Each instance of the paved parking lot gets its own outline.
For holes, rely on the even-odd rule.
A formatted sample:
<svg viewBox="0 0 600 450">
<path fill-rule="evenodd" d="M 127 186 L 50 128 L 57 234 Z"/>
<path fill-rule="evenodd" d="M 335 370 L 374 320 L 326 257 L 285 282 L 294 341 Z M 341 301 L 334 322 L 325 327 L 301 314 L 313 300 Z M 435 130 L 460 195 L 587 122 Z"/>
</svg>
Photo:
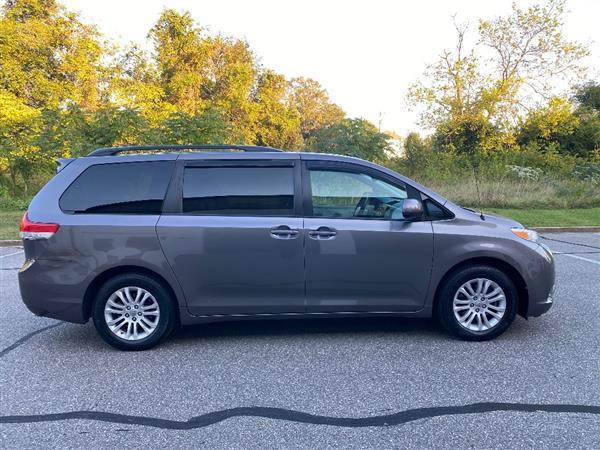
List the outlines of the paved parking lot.
<svg viewBox="0 0 600 450">
<path fill-rule="evenodd" d="M 585 246 L 600 247 L 600 234 L 549 234 L 546 242 L 557 253 L 558 285 L 554 307 L 544 316 L 526 321 L 519 317 L 506 334 L 491 342 L 471 343 L 454 340 L 442 332 L 432 320 L 368 319 L 309 320 L 211 324 L 184 329 L 152 352 L 122 353 L 107 347 L 96 334 L 92 324 L 76 325 L 33 316 L 20 301 L 16 272 L 24 257 L 19 248 L 0 248 L 0 447 L 63 447 L 401 447 L 554 447 L 600 447 L 600 250 Z"/>
</svg>

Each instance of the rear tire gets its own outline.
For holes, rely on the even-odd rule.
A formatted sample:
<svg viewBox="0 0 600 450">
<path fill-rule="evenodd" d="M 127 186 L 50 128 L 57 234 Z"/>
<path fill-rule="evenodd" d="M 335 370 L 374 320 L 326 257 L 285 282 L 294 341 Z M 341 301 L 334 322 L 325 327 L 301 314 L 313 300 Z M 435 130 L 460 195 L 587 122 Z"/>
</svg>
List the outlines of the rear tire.
<svg viewBox="0 0 600 450">
<path fill-rule="evenodd" d="M 120 350 L 131 351 L 147 350 L 155 346 L 168 336 L 174 329 L 176 322 L 174 300 L 169 292 L 161 283 L 146 275 L 130 273 L 115 276 L 103 284 L 96 296 L 92 311 L 92 316 L 95 327 L 102 339 L 110 345 Z"/>
<path fill-rule="evenodd" d="M 436 316 L 444 328 L 454 335 L 466 340 L 481 341 L 492 339 L 500 335 L 511 325 L 517 312 L 518 292 L 512 280 L 503 272 L 495 267 L 487 266 L 472 266 L 460 270 L 451 275 L 444 283 L 440 290 L 436 308 Z"/>
</svg>

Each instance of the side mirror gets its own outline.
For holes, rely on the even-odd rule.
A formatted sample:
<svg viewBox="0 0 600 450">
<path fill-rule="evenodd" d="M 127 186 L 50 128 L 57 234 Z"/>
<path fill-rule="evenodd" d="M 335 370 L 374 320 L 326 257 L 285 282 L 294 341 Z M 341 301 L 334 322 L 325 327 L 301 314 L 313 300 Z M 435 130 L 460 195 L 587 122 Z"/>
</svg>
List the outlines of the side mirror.
<svg viewBox="0 0 600 450">
<path fill-rule="evenodd" d="M 408 198 L 403 201 L 402 213 L 405 220 L 418 220 L 423 216 L 424 212 L 423 205 L 421 201 L 416 199 Z"/>
</svg>

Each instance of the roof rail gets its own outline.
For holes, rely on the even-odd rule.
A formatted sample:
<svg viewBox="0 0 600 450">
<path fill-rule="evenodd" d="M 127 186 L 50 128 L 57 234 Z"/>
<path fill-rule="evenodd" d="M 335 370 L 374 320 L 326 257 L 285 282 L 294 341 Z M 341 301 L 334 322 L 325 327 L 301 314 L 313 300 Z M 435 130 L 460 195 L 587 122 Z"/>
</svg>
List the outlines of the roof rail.
<svg viewBox="0 0 600 450">
<path fill-rule="evenodd" d="M 195 150 L 240 150 L 248 152 L 282 152 L 282 150 L 270 147 L 237 145 L 157 145 L 155 146 L 127 146 L 113 147 L 99 148 L 89 153 L 87 156 L 112 156 L 123 152 L 136 151 L 144 151 L 165 150 L 172 151 Z"/>
</svg>

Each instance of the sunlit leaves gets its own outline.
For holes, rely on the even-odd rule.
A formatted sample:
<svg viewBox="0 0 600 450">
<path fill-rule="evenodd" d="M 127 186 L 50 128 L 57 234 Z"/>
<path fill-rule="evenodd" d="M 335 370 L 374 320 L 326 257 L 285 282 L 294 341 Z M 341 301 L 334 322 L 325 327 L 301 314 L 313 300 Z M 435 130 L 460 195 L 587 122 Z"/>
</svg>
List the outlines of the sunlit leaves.
<svg viewBox="0 0 600 450">
<path fill-rule="evenodd" d="M 353 156 L 374 161 L 381 161 L 386 157 L 386 153 L 391 149 L 386 135 L 378 131 L 374 125 L 363 119 L 344 119 L 342 121 L 317 130 L 308 142 L 309 149 L 320 152 L 347 155 Z"/>
<path fill-rule="evenodd" d="M 409 99 L 414 107 L 420 108 L 423 126 L 436 130 L 437 141 L 446 148 L 454 148 L 460 151 L 470 151 L 476 148 L 485 152 L 501 149 L 514 142 L 514 129 L 530 110 L 546 103 L 556 93 L 557 80 L 572 81 L 583 74 L 582 58 L 589 52 L 584 46 L 566 39 L 562 33 L 564 14 L 564 0 L 551 0 L 544 4 L 521 8 L 515 3 L 510 14 L 490 20 L 480 20 L 478 30 L 478 38 L 475 44 L 467 49 L 467 26 L 456 25 L 457 41 L 454 49 L 444 51 L 440 57 L 428 67 L 423 80 L 414 84 L 409 91 Z M 565 125 L 565 122 L 557 119 L 553 123 Z M 549 105 L 551 111 L 556 111 L 556 105 Z"/>
</svg>

